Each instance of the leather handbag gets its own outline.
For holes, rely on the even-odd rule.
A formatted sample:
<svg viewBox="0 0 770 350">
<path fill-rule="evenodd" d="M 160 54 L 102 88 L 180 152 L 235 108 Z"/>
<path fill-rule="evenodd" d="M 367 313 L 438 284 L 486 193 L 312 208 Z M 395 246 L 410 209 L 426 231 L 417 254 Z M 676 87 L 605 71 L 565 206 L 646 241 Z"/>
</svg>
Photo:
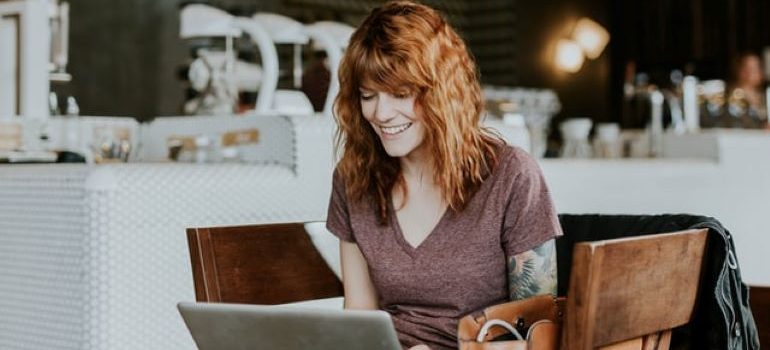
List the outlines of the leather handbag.
<svg viewBox="0 0 770 350">
<path fill-rule="evenodd" d="M 484 309 L 481 315 L 477 316 L 473 314 L 463 317 L 458 324 L 458 346 L 460 350 L 556 350 L 559 346 L 564 308 L 566 304 L 566 299 L 562 297 L 556 298 L 550 295 L 542 295 L 491 306 Z"/>
</svg>

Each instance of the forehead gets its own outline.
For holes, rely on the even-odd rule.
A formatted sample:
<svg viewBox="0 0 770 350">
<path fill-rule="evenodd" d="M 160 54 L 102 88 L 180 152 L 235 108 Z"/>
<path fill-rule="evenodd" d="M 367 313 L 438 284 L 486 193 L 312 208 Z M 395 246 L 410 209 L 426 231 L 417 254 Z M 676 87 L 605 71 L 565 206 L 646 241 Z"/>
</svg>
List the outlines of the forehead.
<svg viewBox="0 0 770 350">
<path fill-rule="evenodd" d="M 417 89 L 415 87 L 412 83 L 405 79 L 401 80 L 394 79 L 389 81 L 378 81 L 365 77 L 360 80 L 358 90 L 387 92 L 392 93 L 397 92 L 399 93 L 407 91 L 411 92 Z"/>
<path fill-rule="evenodd" d="M 424 84 L 421 79 L 414 75 L 414 70 L 411 66 L 416 64 L 408 59 L 384 52 L 383 48 L 375 47 L 363 49 L 363 54 L 358 57 L 354 63 L 353 72 L 355 77 L 354 82 L 358 89 L 374 91 L 395 92 L 406 90 L 415 90 L 420 86 Z"/>
</svg>

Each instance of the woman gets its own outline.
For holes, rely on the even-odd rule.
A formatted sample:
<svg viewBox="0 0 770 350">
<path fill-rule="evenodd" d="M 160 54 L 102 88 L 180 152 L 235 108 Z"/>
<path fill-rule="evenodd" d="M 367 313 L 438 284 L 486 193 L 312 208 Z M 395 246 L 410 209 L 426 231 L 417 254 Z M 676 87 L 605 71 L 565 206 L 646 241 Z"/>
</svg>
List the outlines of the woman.
<svg viewBox="0 0 770 350">
<path fill-rule="evenodd" d="M 555 237 L 562 234 L 553 205 L 537 164 L 522 151 L 508 146 L 480 125 L 483 103 L 475 66 L 462 40 L 435 10 L 412 2 L 395 1 L 373 10 L 352 36 L 339 70 L 341 87 L 334 106 L 339 127 L 337 145 L 344 151 L 335 171 L 326 227 L 341 239 L 340 245 L 346 309 L 382 309 L 391 315 L 400 340 L 405 347 L 440 349 L 457 348 L 456 331 L 458 318 L 487 306 L 544 293 L 556 293 Z"/>
</svg>

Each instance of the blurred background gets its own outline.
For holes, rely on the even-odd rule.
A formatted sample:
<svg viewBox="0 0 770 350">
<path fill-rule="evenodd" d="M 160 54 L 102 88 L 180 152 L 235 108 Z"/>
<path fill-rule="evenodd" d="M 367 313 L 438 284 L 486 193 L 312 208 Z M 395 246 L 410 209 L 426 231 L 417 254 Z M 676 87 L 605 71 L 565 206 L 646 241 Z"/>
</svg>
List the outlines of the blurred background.
<svg viewBox="0 0 770 350">
<path fill-rule="evenodd" d="M 742 0 L 719 2 L 691 0 L 613 1 L 608 0 L 542 1 L 499 0 L 433 0 L 424 2 L 442 10 L 465 38 L 480 67 L 482 80 L 485 84 L 550 88 L 556 90 L 563 107 L 557 118 L 584 116 L 599 121 L 615 121 L 634 127 L 634 121 L 623 119 L 623 85 L 631 74 L 646 74 L 649 83 L 667 87 L 671 85 L 670 73 L 676 70 L 705 79 L 730 79 L 733 62 L 744 52 L 762 53 L 763 48 L 770 46 L 770 2 L 759 0 Z M 175 1 L 127 0 L 123 1 L 71 0 L 70 59 L 69 69 L 74 79 L 60 91 L 78 97 L 82 113 L 90 115 L 134 116 L 143 120 L 154 116 L 180 114 L 185 100 L 184 81 L 179 79 L 178 70 L 190 57 L 190 48 L 179 35 L 180 7 L 189 2 Z M 305 23 L 323 20 L 341 21 L 354 26 L 380 1 L 336 0 L 268 0 L 254 1 L 223 0 L 206 2 L 236 15 L 247 15 L 257 12 L 273 12 L 286 15 Z M 610 41 L 600 56 L 586 63 L 576 73 L 566 73 L 555 67 L 552 50 L 560 38 L 569 36 L 579 18 L 590 18 L 608 31 Z"/>
</svg>

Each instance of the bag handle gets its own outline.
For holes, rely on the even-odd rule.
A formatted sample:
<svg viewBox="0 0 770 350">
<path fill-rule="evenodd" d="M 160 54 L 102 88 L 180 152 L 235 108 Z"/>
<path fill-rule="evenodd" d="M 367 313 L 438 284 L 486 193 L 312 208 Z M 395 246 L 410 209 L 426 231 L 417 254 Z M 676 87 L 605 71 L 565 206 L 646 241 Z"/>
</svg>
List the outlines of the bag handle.
<svg viewBox="0 0 770 350">
<path fill-rule="evenodd" d="M 509 323 L 505 321 L 498 319 L 492 319 L 485 322 L 478 334 L 476 340 L 478 342 L 483 342 L 490 328 L 494 326 L 500 326 L 506 329 L 516 337 L 516 340 L 524 340 L 520 333 Z"/>
</svg>

